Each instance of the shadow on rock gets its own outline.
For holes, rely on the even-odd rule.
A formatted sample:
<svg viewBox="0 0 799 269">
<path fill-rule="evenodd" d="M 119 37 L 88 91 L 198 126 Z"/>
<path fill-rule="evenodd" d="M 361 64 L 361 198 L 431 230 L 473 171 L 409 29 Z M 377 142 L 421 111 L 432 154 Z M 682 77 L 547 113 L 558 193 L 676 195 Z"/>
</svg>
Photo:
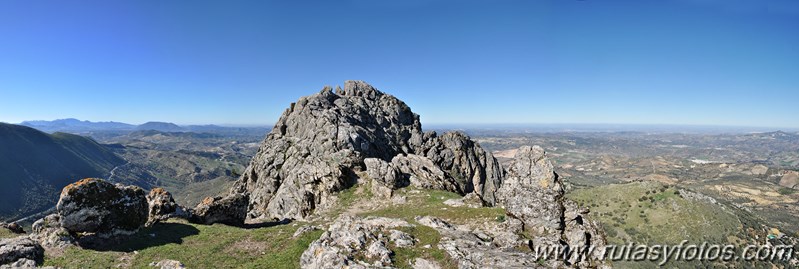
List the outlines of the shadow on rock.
<svg viewBox="0 0 799 269">
<path fill-rule="evenodd" d="M 199 230 L 193 226 L 187 224 L 177 223 L 158 223 L 151 227 L 142 229 L 132 235 L 115 237 L 110 238 L 91 235 L 84 236 L 77 240 L 77 244 L 82 248 L 100 251 L 115 251 L 124 252 L 137 251 L 152 247 L 160 246 L 168 244 L 182 244 L 185 237 L 199 234 Z"/>
</svg>

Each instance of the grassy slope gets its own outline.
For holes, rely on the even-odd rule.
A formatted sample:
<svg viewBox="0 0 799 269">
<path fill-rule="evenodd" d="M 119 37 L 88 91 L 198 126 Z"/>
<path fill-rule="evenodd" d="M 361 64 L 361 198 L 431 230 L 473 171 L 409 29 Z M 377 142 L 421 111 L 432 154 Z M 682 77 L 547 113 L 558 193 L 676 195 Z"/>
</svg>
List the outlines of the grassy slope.
<svg viewBox="0 0 799 269">
<path fill-rule="evenodd" d="M 323 231 L 315 231 L 304 234 L 296 239 L 291 237 L 297 228 L 301 227 L 302 223 L 252 229 L 246 229 L 216 224 L 211 226 L 190 224 L 182 221 L 172 221 L 142 230 L 130 239 L 112 249 L 92 250 L 71 247 L 60 257 L 47 257 L 44 264 L 68 268 L 109 268 L 116 267 L 143 268 L 154 262 L 166 259 L 179 260 L 189 268 L 299 268 L 299 257 L 309 244 L 320 236 Z"/>
<path fill-rule="evenodd" d="M 602 223 L 610 244 L 624 245 L 630 242 L 649 244 L 678 244 L 685 239 L 694 244 L 709 243 L 742 245 L 755 239 L 745 231 L 750 227 L 759 227 L 759 222 L 743 212 L 737 214 L 723 209 L 718 205 L 684 199 L 676 189 L 654 182 L 635 182 L 624 184 L 617 184 L 576 190 L 566 195 L 591 209 L 591 215 Z M 709 262 L 673 262 L 666 264 L 665 268 L 708 268 L 722 265 Z M 620 268 L 659 268 L 654 262 L 617 262 L 613 265 Z M 770 268 L 771 264 L 761 262 L 754 263 L 731 265 L 735 267 L 752 268 Z"/>
</svg>

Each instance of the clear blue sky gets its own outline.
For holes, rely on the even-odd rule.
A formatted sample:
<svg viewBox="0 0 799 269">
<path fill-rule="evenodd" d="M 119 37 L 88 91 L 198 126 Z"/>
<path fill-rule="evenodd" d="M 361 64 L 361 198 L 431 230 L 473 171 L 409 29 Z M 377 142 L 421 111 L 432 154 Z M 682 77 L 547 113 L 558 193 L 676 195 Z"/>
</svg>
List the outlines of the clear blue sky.
<svg viewBox="0 0 799 269">
<path fill-rule="evenodd" d="M 696 0 L 420 1 L 382 1 L 360 0 L 322 1 L 70 1 L 0 0 L 0 121 L 47 120 L 71 117 L 88 120 L 138 123 L 155 120 L 187 124 L 272 124 L 296 98 L 317 92 L 325 85 L 338 85 L 351 78 L 365 81 L 406 101 L 425 123 L 589 123 L 703 124 L 799 128 L 799 0 Z"/>
</svg>

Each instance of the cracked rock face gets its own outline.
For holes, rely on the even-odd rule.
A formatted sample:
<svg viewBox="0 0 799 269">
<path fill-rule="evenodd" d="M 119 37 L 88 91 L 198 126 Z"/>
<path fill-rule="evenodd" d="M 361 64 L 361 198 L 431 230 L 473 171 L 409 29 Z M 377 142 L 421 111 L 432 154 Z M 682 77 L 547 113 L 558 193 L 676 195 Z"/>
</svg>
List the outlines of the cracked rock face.
<svg viewBox="0 0 799 269">
<path fill-rule="evenodd" d="M 141 188 L 134 186 L 115 185 L 100 179 L 85 179 L 64 187 L 57 205 L 57 211 L 60 216 L 60 225 L 71 233 L 95 233 L 99 234 L 116 233 L 131 233 L 137 230 L 147 222 L 148 216 L 148 205 L 145 192 Z"/>
<path fill-rule="evenodd" d="M 370 217 L 362 218 L 345 215 L 334 222 L 322 236 L 311 244 L 301 257 L 300 264 L 302 268 L 310 269 L 347 268 L 384 268 L 393 266 L 391 259 L 392 252 L 389 248 L 390 244 L 399 247 L 408 247 L 414 245 L 416 241 L 411 235 L 397 230 L 395 228 L 412 226 L 404 220 L 378 217 Z"/>
<path fill-rule="evenodd" d="M 357 179 L 356 172 L 366 170 L 377 184 L 374 188 L 380 196 L 391 196 L 392 190 L 410 182 L 465 194 L 474 191 L 490 205 L 495 203 L 494 194 L 501 180 L 501 170 L 495 158 L 463 134 L 455 133 L 437 137 L 434 132 L 423 133 L 419 119 L 404 102 L 361 81 L 347 81 L 343 89 L 326 87 L 319 93 L 301 98 L 286 110 L 261 145 L 258 152 L 230 193 L 248 195 L 247 219 L 304 219 L 317 210 L 332 206 L 335 202 L 335 193 L 353 185 Z M 370 157 L 386 163 L 366 161 Z"/>
</svg>

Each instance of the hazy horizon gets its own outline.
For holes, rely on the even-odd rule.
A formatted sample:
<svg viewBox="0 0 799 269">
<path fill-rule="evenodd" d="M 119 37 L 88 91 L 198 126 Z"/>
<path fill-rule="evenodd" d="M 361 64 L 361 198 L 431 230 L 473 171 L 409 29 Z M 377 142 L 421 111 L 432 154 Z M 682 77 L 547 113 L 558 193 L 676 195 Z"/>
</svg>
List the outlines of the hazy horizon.
<svg viewBox="0 0 799 269">
<path fill-rule="evenodd" d="M 754 126 L 768 128 L 798 128 L 799 72 L 799 2 L 786 0 L 764 1 L 724 1 L 686 0 L 664 1 L 423 1 L 377 2 L 357 0 L 339 1 L 315 1 L 313 5 L 293 2 L 244 1 L 238 2 L 197 1 L 190 3 L 145 1 L 129 2 L 87 1 L 46 3 L 14 0 L 0 2 L 0 84 L 0 121 L 48 120 L 71 117 L 85 120 L 141 123 L 156 120 L 186 124 L 220 123 L 270 126 L 291 102 L 320 90 L 325 85 L 342 85 L 345 80 L 362 80 L 406 102 L 427 124 L 467 123 L 476 124 L 532 123 Z"/>
</svg>

